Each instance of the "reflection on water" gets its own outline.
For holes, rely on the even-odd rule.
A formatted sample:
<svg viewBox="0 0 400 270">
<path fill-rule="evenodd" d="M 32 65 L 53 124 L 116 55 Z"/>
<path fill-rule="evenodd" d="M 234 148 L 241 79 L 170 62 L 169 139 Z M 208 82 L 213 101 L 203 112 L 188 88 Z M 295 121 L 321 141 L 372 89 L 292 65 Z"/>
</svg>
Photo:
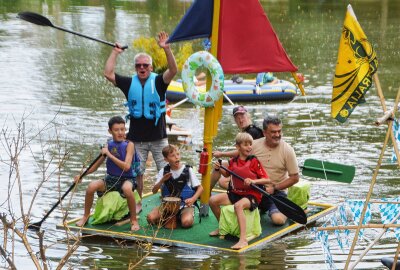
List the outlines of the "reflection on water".
<svg viewBox="0 0 400 270">
<path fill-rule="evenodd" d="M 161 28 L 171 32 L 192 1 L 165 0 L 131 1 L 83 1 L 54 2 L 32 1 L 0 1 L 0 125 L 15 130 L 15 123 L 28 114 L 26 125 L 30 138 L 55 117 L 53 123 L 31 142 L 31 148 L 22 153 L 24 188 L 26 203 L 41 178 L 40 169 L 35 164 L 30 151 L 39 157 L 44 144 L 49 143 L 45 159 L 53 170 L 57 164 L 49 158 L 56 155 L 55 139 L 58 134 L 64 152 L 70 153 L 68 160 L 59 176 L 55 173 L 45 184 L 34 204 L 33 219 L 38 221 L 56 201 L 59 195 L 71 185 L 73 176 L 82 171 L 82 163 L 89 164 L 97 155 L 100 146 L 108 138 L 107 121 L 113 115 L 125 115 L 123 94 L 104 80 L 102 73 L 104 63 L 110 52 L 110 47 L 47 27 L 41 27 L 16 19 L 16 14 L 23 10 L 31 10 L 48 16 L 54 24 L 111 42 L 118 41 L 131 46 L 134 39 L 140 36 L 154 36 Z M 323 159 L 356 166 L 356 177 L 351 185 L 312 179 L 312 200 L 336 204 L 346 198 L 363 198 L 368 190 L 371 177 L 379 155 L 386 130 L 386 126 L 376 127 L 372 123 L 383 113 L 374 88 L 367 95 L 367 103 L 357 108 L 348 122 L 342 126 L 329 117 L 332 80 L 341 28 L 347 3 L 340 1 L 261 1 L 283 45 L 293 61 L 306 77 L 307 97 L 297 97 L 294 101 L 286 103 L 245 104 L 256 123 L 260 125 L 265 114 L 278 114 L 284 121 L 284 137 L 296 150 L 300 163 L 309 158 Z M 240 255 L 214 251 L 171 248 L 155 248 L 140 266 L 145 269 L 286 269 L 325 269 L 324 260 L 319 244 L 307 229 L 267 245 L 259 250 Z M 390 108 L 400 85 L 399 68 L 399 1 L 359 1 L 352 3 L 366 34 L 377 48 L 379 64 L 378 73 Z M 143 255 L 134 243 L 130 243 L 122 250 L 114 239 L 86 238 L 71 260 L 71 268 L 94 268 L 123 269 Z M 194 132 L 189 142 L 179 144 L 184 162 L 196 166 L 198 161 L 196 150 L 202 148 L 204 110 L 185 104 L 174 109 L 173 117 L 177 124 Z M 64 234 L 54 228 L 62 219 L 62 212 L 57 208 L 43 225 L 50 245 L 47 256 L 56 263 L 65 253 Z M 387 150 L 373 196 L 380 197 L 397 195 L 398 169 L 388 162 L 391 152 Z M 225 104 L 217 138 L 213 141 L 217 149 L 231 148 L 237 131 L 231 115 L 233 106 Z M 70 201 L 63 202 L 63 208 L 69 206 L 69 218 L 79 217 L 83 211 L 84 191 L 88 182 L 104 175 L 104 168 L 85 178 Z M 379 268 L 378 258 L 394 254 L 393 240 L 388 235 L 366 257 L 360 268 Z M 132 74 L 134 50 L 130 48 L 120 57 L 117 68 L 119 73 Z M 31 264 L 20 242 L 16 242 L 16 254 L 23 269 L 29 269 Z M 346 258 L 332 240 L 332 249 L 336 265 L 341 268 Z M 145 178 L 145 191 L 150 191 L 157 170 L 152 165 Z M 0 178 L 7 179 L 6 154 L 1 146 Z M 3 194 L 7 192 L 6 185 L 0 185 L 0 210 L 5 207 Z M 281 79 L 290 79 L 290 74 L 278 74 Z M 37 238 L 35 232 L 29 232 L 29 238 Z M 365 245 L 355 251 L 358 255 Z"/>
</svg>

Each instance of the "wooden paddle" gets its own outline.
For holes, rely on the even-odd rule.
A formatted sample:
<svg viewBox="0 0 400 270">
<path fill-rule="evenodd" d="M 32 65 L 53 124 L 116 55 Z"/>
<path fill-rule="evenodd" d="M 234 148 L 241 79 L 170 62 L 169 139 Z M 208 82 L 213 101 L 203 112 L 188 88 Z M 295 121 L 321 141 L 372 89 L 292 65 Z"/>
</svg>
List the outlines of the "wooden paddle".
<svg viewBox="0 0 400 270">
<path fill-rule="evenodd" d="M 273 201 L 280 212 L 290 219 L 298 223 L 303 224 L 307 224 L 307 217 L 303 209 L 302 208 L 285 197 L 281 196 L 275 196 L 271 195 L 268 193 L 263 189 L 256 185 L 252 183 L 251 182 L 250 186 L 260 192 L 265 196 L 266 196 Z M 221 168 L 228 172 L 232 175 L 241 180 L 244 181 L 244 178 L 242 177 L 230 170 L 221 165 L 220 164 L 220 168 Z"/>
<path fill-rule="evenodd" d="M 77 184 L 74 182 L 69 188 L 57 202 L 46 214 L 42 219 L 41 221 L 31 224 L 27 227 L 30 229 L 39 230 L 42 224 L 52 212 L 59 204 L 69 193 L 75 186 Z M 100 154 L 96 159 L 92 161 L 92 162 L 84 172 L 79 178 L 80 179 L 81 179 L 87 174 L 89 170 L 102 156 L 102 154 Z"/>
<path fill-rule="evenodd" d="M 346 165 L 335 163 L 324 161 L 313 159 L 308 159 L 304 161 L 304 165 L 299 167 L 302 169 L 302 174 L 306 176 L 318 178 L 340 182 L 345 183 L 351 183 L 355 175 L 355 166 Z"/>
<path fill-rule="evenodd" d="M 104 44 L 114 47 L 116 46 L 115 44 L 110 42 L 99 39 L 85 35 L 81 33 L 80 33 L 54 25 L 53 25 L 49 19 L 39 14 L 33 12 L 25 11 L 26 12 L 22 12 L 18 13 L 18 18 L 22 19 L 31 23 L 43 26 L 49 26 L 59 30 L 74 34 L 88 39 L 103 43 Z M 119 47 L 124 50 L 128 48 L 128 46 Z"/>
</svg>

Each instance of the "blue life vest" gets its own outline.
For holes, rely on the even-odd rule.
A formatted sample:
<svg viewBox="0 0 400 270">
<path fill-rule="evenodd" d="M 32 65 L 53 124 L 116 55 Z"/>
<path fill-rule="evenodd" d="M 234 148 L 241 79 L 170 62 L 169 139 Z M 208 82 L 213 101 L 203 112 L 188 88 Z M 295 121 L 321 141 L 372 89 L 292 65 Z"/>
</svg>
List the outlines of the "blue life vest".
<svg viewBox="0 0 400 270">
<path fill-rule="evenodd" d="M 116 142 L 112 140 L 111 139 L 108 143 L 108 148 L 109 152 L 117 158 L 122 161 L 125 161 L 126 155 L 126 150 L 129 142 L 128 141 Z M 127 178 L 133 178 L 133 171 L 131 170 L 125 172 L 114 163 L 111 159 L 107 158 L 106 164 L 107 170 L 107 174 L 113 176 Z"/>
<path fill-rule="evenodd" d="M 158 121 L 162 114 L 166 112 L 166 107 L 165 96 L 164 101 L 160 101 L 160 97 L 155 86 L 155 79 L 157 75 L 156 73 L 151 73 L 149 77 L 146 81 L 144 87 L 142 85 L 137 75 L 133 75 L 131 84 L 129 89 L 128 96 L 128 100 L 125 104 L 129 109 L 129 113 L 128 117 L 138 118 L 145 117 L 146 119 L 155 120 L 155 125 L 157 125 Z"/>
<path fill-rule="evenodd" d="M 192 166 L 186 165 L 182 172 L 180 176 L 177 178 L 173 178 L 172 176 L 166 181 L 164 183 L 161 188 L 162 196 L 165 197 L 169 196 L 176 197 L 180 197 L 184 205 L 184 200 L 190 198 L 195 194 L 195 190 L 188 185 L 189 180 L 190 176 L 189 169 Z M 164 167 L 164 175 L 169 172 L 170 172 L 170 166 L 169 164 Z"/>
</svg>

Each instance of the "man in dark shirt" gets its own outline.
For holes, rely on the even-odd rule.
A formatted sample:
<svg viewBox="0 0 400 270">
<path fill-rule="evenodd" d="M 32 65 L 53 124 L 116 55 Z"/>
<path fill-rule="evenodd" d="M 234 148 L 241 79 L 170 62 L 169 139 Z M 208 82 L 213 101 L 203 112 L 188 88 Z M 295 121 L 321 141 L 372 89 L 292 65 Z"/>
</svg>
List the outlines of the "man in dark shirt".
<svg viewBox="0 0 400 270">
<path fill-rule="evenodd" d="M 165 110 L 166 91 L 169 84 L 177 72 L 177 67 L 175 59 L 170 47 L 167 43 L 168 35 L 163 31 L 158 34 L 158 44 L 164 51 L 167 59 L 168 69 L 162 74 L 156 74 L 152 73 L 153 69 L 151 56 L 145 53 L 139 53 L 134 57 L 135 69 L 136 73 L 132 76 L 123 76 L 115 73 L 115 69 L 117 58 L 123 51 L 117 42 L 106 63 L 104 71 L 104 76 L 117 87 L 121 89 L 128 101 L 130 113 L 130 124 L 127 139 L 133 142 L 136 150 L 141 155 L 141 172 L 137 179 L 138 186 L 137 189 L 141 197 L 143 189 L 143 176 L 145 169 L 148 153 L 151 152 L 157 166 L 157 170 L 161 170 L 166 164 L 162 155 L 161 151 L 163 147 L 168 145 L 166 129 Z M 154 99 L 158 99 L 156 103 Z"/>
<path fill-rule="evenodd" d="M 238 106 L 233 109 L 233 113 L 234 119 L 239 129 L 243 132 L 249 133 L 253 138 L 253 140 L 263 137 L 264 137 L 262 129 L 252 124 L 252 121 L 249 114 L 248 115 L 247 109 L 243 106 Z"/>
</svg>

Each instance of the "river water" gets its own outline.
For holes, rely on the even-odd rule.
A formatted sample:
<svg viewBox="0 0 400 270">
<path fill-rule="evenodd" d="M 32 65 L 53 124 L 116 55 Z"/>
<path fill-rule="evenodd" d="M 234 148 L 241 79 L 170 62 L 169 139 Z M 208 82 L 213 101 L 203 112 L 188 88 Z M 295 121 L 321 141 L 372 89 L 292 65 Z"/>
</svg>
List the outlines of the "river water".
<svg viewBox="0 0 400 270">
<path fill-rule="evenodd" d="M 151 37 L 161 30 L 172 31 L 192 1 L 178 0 L 142 0 L 78 1 L 0 0 L 0 124 L 2 128 L 0 204 L 0 212 L 7 212 L 11 203 L 12 212 L 19 213 L 20 205 L 15 184 L 8 199 L 8 157 L 5 150 L 4 133 L 15 135 L 17 124 L 24 120 L 24 130 L 30 145 L 21 152 L 20 171 L 24 196 L 23 204 L 26 209 L 38 184 L 43 178 L 43 168 L 49 164 L 45 177 L 52 173 L 39 192 L 32 211 L 32 220 L 39 220 L 71 184 L 72 178 L 97 155 L 99 146 L 107 139 L 107 121 L 112 115 L 125 115 L 123 94 L 107 82 L 102 75 L 103 66 L 111 50 L 108 46 L 47 27 L 40 27 L 16 18 L 18 12 L 28 10 L 45 15 L 56 25 L 112 42 L 117 41 L 131 46 L 133 40 L 141 36 Z M 295 148 L 300 163 L 309 157 L 356 166 L 356 177 L 350 185 L 312 179 L 312 201 L 336 204 L 347 198 L 365 198 L 383 143 L 387 127 L 372 125 L 376 118 L 381 116 L 382 109 L 374 86 L 367 94 L 367 103 L 357 108 L 347 123 L 339 124 L 329 116 L 333 77 L 339 40 L 347 3 L 343 1 L 260 1 L 290 58 L 305 76 L 307 97 L 297 96 L 293 102 L 281 103 L 245 104 L 258 125 L 266 113 L 278 114 L 283 118 L 285 139 Z M 164 248 L 156 250 L 139 265 L 143 269 L 326 269 L 320 245 L 309 230 L 304 230 L 278 240 L 262 249 L 241 255 L 179 248 Z M 370 1 L 350 1 L 366 34 L 377 50 L 379 64 L 378 73 L 389 108 L 393 105 L 400 83 L 399 17 L 400 1 Z M 68 264 L 72 269 L 125 269 L 130 261 L 137 261 L 141 250 L 131 244 L 122 249 L 113 239 L 89 239 L 84 240 Z M 195 150 L 201 148 L 204 110 L 185 104 L 174 109 L 173 116 L 180 126 L 193 130 L 193 139 L 185 144 L 179 143 L 186 163 L 196 165 L 198 158 Z M 47 254 L 54 268 L 65 252 L 65 234 L 54 227 L 61 222 L 63 213 L 57 208 L 41 226 L 46 232 Z M 386 150 L 372 198 L 397 196 L 398 168 L 389 161 L 392 149 Z M 383 256 L 393 256 L 397 242 L 389 235 L 383 238 L 359 265 L 359 269 L 383 269 L 378 260 Z M 225 104 L 218 134 L 214 141 L 217 148 L 232 147 L 236 129 L 231 114 L 232 106 Z M 86 178 L 71 200 L 66 200 L 63 207 L 69 206 L 69 219 L 82 215 L 85 188 L 88 181 L 100 177 L 105 171 Z M 22 269 L 35 268 L 18 239 L 14 244 L 18 267 Z M 134 50 L 130 49 L 119 58 L 117 69 L 120 73 L 131 74 Z M 333 240 L 331 246 L 337 268 L 343 268 L 346 257 Z M 156 172 L 154 166 L 147 170 L 145 191 L 149 191 Z M 70 154 L 61 171 L 57 171 L 57 157 L 66 153 Z M 36 234 L 29 232 L 28 237 L 37 251 Z M 367 239 L 373 239 L 376 231 L 367 232 Z M 278 74 L 279 78 L 290 79 L 290 74 Z M 357 253 L 368 243 L 363 241 Z M 0 269 L 6 265 L 1 259 Z M 194 48 L 200 48 L 198 41 Z M 176 53 L 177 45 L 172 45 Z"/>
</svg>

